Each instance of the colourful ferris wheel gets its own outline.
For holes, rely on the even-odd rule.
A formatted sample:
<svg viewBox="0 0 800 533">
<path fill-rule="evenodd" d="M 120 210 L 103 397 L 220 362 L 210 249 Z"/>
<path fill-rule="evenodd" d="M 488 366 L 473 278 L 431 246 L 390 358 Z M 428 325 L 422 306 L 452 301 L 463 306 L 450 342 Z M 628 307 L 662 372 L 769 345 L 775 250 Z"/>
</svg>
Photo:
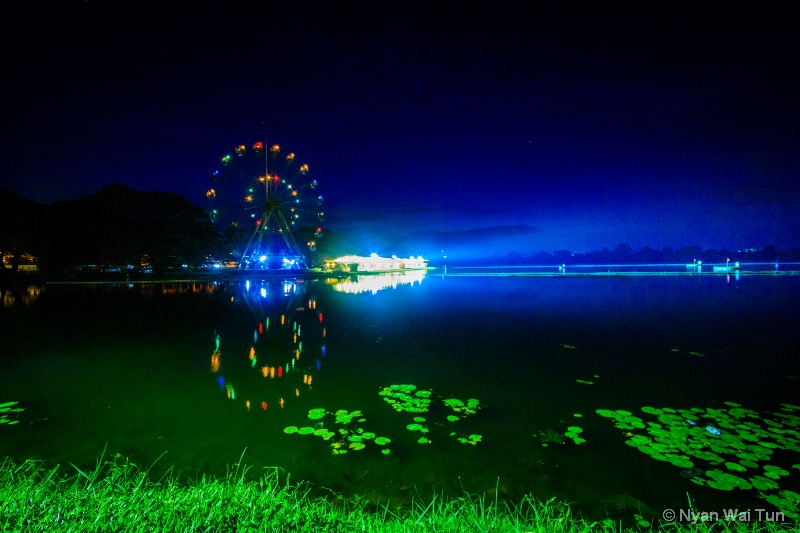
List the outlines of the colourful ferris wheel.
<svg viewBox="0 0 800 533">
<path fill-rule="evenodd" d="M 275 144 L 266 149 L 262 142 L 255 142 L 251 146 L 239 145 L 233 152 L 220 158 L 220 168 L 212 173 L 210 187 L 206 193 L 209 217 L 223 230 L 237 268 L 249 270 L 304 269 L 311 267 L 311 256 L 316 249 L 316 243 L 323 235 L 322 223 L 325 218 L 324 199 L 318 190 L 318 182 L 311 177 L 308 164 L 300 163 L 294 153 L 284 153 L 279 145 Z"/>
</svg>

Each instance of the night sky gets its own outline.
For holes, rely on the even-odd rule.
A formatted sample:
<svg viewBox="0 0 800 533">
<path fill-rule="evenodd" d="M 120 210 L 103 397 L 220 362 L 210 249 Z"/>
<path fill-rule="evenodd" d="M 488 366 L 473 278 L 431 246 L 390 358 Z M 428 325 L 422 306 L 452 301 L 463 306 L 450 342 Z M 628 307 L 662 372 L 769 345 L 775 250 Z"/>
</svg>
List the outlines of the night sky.
<svg viewBox="0 0 800 533">
<path fill-rule="evenodd" d="M 78 198 L 117 182 L 138 190 L 176 192 L 200 207 L 219 158 L 240 144 L 278 143 L 309 165 L 327 201 L 327 226 L 367 252 L 462 256 L 566 250 L 586 252 L 625 243 L 635 249 L 691 246 L 732 249 L 800 246 L 800 36 L 788 2 L 725 4 L 689 2 L 538 2 L 514 9 L 509 3 L 349 2 L 216 2 L 205 8 L 200 3 L 67 1 L 60 3 L 17 2 L 2 7 L 2 146 L 0 186 L 42 203 Z"/>
</svg>

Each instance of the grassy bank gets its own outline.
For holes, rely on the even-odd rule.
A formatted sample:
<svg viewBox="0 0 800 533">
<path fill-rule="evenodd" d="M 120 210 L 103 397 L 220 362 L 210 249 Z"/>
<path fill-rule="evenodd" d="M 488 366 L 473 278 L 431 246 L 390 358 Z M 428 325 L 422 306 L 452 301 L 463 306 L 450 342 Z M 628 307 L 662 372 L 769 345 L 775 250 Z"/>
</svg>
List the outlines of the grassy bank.
<svg viewBox="0 0 800 533">
<path fill-rule="evenodd" d="M 304 484 L 291 484 L 289 477 L 275 469 L 257 476 L 240 464 L 224 478 L 181 481 L 169 476 L 154 480 L 148 472 L 118 455 L 108 459 L 99 458 L 93 471 L 84 471 L 75 466 L 47 468 L 35 461 L 20 463 L 5 458 L 0 464 L 0 531 L 86 531 L 277 532 L 281 531 L 328 532 L 544 532 L 564 533 L 656 530 L 682 532 L 763 532 L 796 531 L 796 526 L 766 522 L 749 523 L 720 521 L 702 524 L 645 524 L 629 529 L 611 521 L 589 522 L 572 515 L 568 505 L 526 497 L 516 507 L 475 495 L 444 499 L 434 496 L 426 501 L 416 501 L 410 511 L 400 512 L 388 501 L 312 497 Z"/>
</svg>

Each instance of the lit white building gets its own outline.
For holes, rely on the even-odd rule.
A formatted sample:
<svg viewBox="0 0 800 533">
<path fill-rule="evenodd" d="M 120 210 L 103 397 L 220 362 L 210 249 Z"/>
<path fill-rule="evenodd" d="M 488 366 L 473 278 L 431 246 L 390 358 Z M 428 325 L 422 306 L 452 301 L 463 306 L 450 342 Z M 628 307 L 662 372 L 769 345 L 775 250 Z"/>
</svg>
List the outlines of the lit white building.
<svg viewBox="0 0 800 533">
<path fill-rule="evenodd" d="M 335 270 L 349 272 L 377 272 L 411 270 L 419 270 L 427 268 L 427 260 L 421 257 L 399 258 L 395 256 L 388 258 L 379 257 L 376 253 L 369 256 L 365 256 L 349 255 L 326 261 L 325 266 L 325 270 Z"/>
</svg>

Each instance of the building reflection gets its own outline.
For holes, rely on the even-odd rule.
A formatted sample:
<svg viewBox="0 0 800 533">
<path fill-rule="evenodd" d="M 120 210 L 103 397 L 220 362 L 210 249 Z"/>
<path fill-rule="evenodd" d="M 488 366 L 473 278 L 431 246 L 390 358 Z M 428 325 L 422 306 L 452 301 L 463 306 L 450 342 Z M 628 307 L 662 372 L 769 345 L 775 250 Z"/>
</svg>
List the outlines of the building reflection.
<svg viewBox="0 0 800 533">
<path fill-rule="evenodd" d="M 206 281 L 202 282 L 122 282 L 118 283 L 100 282 L 91 282 L 75 284 L 82 292 L 88 288 L 95 290 L 99 293 L 116 294 L 122 287 L 141 296 L 146 297 L 156 297 L 166 295 L 184 295 L 188 294 L 205 295 L 212 295 L 223 289 L 223 284 L 215 281 Z M 51 282 L 52 285 L 58 285 L 58 282 Z"/>
<path fill-rule="evenodd" d="M 213 294 L 219 289 L 219 283 L 215 282 L 188 282 L 184 283 L 174 283 L 152 284 L 147 284 L 158 293 L 166 295 L 171 294 Z"/>
<path fill-rule="evenodd" d="M 43 286 L 31 285 L 24 288 L 24 289 L 15 287 L 11 288 L 2 287 L 0 290 L 0 299 L 4 308 L 11 308 L 17 306 L 26 307 L 32 304 L 40 295 L 43 289 Z"/>
<path fill-rule="evenodd" d="M 223 396 L 238 403 L 248 411 L 257 412 L 288 407 L 292 400 L 310 392 L 316 383 L 314 376 L 322 370 L 322 361 L 327 355 L 325 341 L 327 326 L 313 291 L 313 282 L 298 280 L 279 281 L 246 281 L 229 287 L 232 316 L 244 307 L 249 310 L 250 322 L 243 325 L 241 319 L 231 320 L 230 324 L 214 332 L 210 369 Z M 259 405 L 261 409 L 250 409 Z"/>
<path fill-rule="evenodd" d="M 388 289 L 394 289 L 401 285 L 411 285 L 420 284 L 426 275 L 426 270 L 411 270 L 409 271 L 375 274 L 351 276 L 345 279 L 329 278 L 327 282 L 333 289 L 337 291 L 351 294 L 355 294 L 367 292 L 376 293 L 381 290 Z"/>
</svg>

